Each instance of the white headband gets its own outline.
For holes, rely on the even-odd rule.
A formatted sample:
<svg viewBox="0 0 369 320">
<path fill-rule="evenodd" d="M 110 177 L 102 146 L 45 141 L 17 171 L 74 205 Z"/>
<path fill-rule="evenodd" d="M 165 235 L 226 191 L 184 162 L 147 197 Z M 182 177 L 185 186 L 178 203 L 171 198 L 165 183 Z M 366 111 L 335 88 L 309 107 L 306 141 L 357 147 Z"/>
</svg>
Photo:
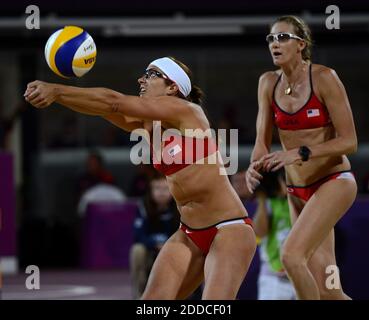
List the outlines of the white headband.
<svg viewBox="0 0 369 320">
<path fill-rule="evenodd" d="M 180 92 L 186 97 L 189 95 L 192 89 L 190 79 L 184 70 L 175 62 L 171 59 L 167 57 L 163 57 L 155 60 L 149 64 L 158 68 L 162 71 L 167 75 L 169 79 L 176 83 L 178 87 Z"/>
</svg>

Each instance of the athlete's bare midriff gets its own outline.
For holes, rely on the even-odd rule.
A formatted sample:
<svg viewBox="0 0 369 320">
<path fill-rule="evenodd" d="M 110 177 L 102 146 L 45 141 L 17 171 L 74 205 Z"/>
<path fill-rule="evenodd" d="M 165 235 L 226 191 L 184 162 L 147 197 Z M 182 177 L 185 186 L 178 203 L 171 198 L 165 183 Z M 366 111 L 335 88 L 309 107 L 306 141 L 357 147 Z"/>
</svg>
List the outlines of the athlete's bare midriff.
<svg viewBox="0 0 369 320">
<path fill-rule="evenodd" d="M 181 220 L 186 224 L 194 228 L 200 228 L 209 226 L 223 220 L 246 216 L 246 210 L 230 183 L 227 175 L 220 175 L 220 163 L 216 164 L 193 164 L 167 177 L 170 190 L 176 202 L 181 215 Z"/>
<path fill-rule="evenodd" d="M 351 169 L 350 163 L 347 157 L 344 155 L 342 156 L 330 156 L 326 157 L 312 158 L 305 162 L 302 162 L 302 165 L 294 164 L 285 167 L 286 172 L 287 184 L 302 186 L 308 185 L 332 173 L 340 171 L 349 170 Z M 336 134 L 334 127 L 330 124 L 329 126 L 311 129 L 297 130 L 291 131 L 278 129 L 281 143 L 283 150 L 288 150 L 298 148 L 303 145 L 310 146 L 318 145 L 334 138 Z"/>
<path fill-rule="evenodd" d="M 313 157 L 300 165 L 296 164 L 285 166 L 287 184 L 298 186 L 305 186 L 315 182 L 320 179 L 328 175 L 339 171 L 350 170 L 351 166 L 347 156 L 343 155 L 341 156 L 332 156 L 315 158 Z M 278 129 L 281 144 L 284 151 L 294 149 L 304 145 L 309 147 L 321 144 L 336 137 L 336 132 L 332 123 L 327 126 L 309 129 L 289 130 Z M 299 111 L 306 102 L 312 90 L 319 100 L 325 102 L 320 93 L 318 81 L 313 80 L 317 78 L 322 66 L 314 64 L 312 66 L 312 88 L 310 88 L 309 79 L 309 74 L 306 72 L 304 81 L 297 89 L 297 97 L 292 99 L 290 96 L 286 96 L 277 86 L 275 97 L 278 105 L 283 106 L 286 112 L 293 114 Z M 273 100 L 273 89 L 277 81 L 281 71 L 279 70 L 272 74 L 270 81 L 269 95 Z"/>
</svg>

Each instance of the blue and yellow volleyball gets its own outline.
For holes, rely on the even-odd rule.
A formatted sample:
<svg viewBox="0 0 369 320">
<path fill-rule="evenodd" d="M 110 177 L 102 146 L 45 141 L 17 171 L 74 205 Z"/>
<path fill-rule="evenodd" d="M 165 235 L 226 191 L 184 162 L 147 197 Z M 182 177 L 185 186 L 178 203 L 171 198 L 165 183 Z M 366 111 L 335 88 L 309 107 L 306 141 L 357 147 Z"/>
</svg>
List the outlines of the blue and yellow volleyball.
<svg viewBox="0 0 369 320">
<path fill-rule="evenodd" d="M 51 35 L 45 46 L 45 57 L 48 65 L 53 72 L 62 77 L 66 78 L 77 77 L 81 77 L 91 70 L 96 61 L 96 46 L 92 37 L 85 31 L 81 28 L 76 26 L 66 26 L 63 28 L 58 30 Z"/>
</svg>

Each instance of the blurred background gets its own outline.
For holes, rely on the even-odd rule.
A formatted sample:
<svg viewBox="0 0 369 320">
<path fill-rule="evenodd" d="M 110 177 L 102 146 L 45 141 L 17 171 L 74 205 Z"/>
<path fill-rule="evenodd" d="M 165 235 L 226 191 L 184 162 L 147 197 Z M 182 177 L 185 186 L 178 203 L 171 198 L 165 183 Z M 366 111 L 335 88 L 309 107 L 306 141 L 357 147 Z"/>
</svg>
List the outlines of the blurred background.
<svg viewBox="0 0 369 320">
<path fill-rule="evenodd" d="M 337 257 L 344 287 L 353 298 L 369 299 L 368 254 L 369 194 L 369 88 L 367 79 L 369 68 L 369 3 L 357 0 L 328 2 L 320 1 L 224 1 L 220 2 L 188 0 L 181 5 L 172 1 L 101 1 L 75 2 L 67 0 L 62 3 L 46 1 L 3 3 L 0 15 L 0 182 L 0 207 L 3 218 L 0 233 L 0 253 L 3 275 L 3 298 L 109 298 L 129 299 L 133 297 L 130 271 L 132 267 L 131 248 L 137 236 L 140 212 L 138 204 L 150 193 L 151 179 L 157 179 L 149 166 L 134 166 L 129 159 L 130 147 L 136 143 L 130 141 L 129 136 L 100 118 L 84 116 L 55 105 L 41 112 L 24 103 L 23 96 L 27 83 L 36 79 L 80 86 L 108 87 L 127 94 L 138 94 L 137 80 L 149 62 L 160 56 L 174 56 L 188 65 L 195 75 L 195 81 L 206 93 L 205 106 L 214 129 L 239 128 L 239 172 L 247 168 L 255 137 L 258 77 L 265 71 L 274 69 L 265 39 L 270 24 L 279 15 L 294 14 L 303 18 L 311 27 L 314 41 L 313 62 L 334 68 L 345 85 L 351 104 L 359 141 L 358 152 L 350 157 L 360 190 L 357 201 L 337 227 Z M 48 68 L 44 56 L 44 46 L 51 33 L 66 25 L 78 25 L 91 34 L 97 46 L 97 61 L 93 69 L 82 78 L 66 80 L 58 77 Z M 24 290 L 25 268 L 29 265 L 38 265 L 50 285 L 49 292 L 34 294 Z M 102 194 L 112 201 L 103 206 L 80 204 L 86 190 L 103 184 Z M 257 258 L 255 260 L 238 298 L 243 299 L 256 299 Z M 38 5 L 41 17 L 40 29 L 28 30 L 25 26 L 25 9 L 29 4 Z M 326 29 L 326 6 L 336 4 L 340 10 L 340 30 Z M 71 285 L 59 294 L 51 290 L 58 286 Z M 247 205 L 251 215 L 256 207 L 251 198 Z M 108 293 L 100 284 L 110 285 L 113 289 Z M 273 144 L 278 148 L 278 139 Z"/>
</svg>

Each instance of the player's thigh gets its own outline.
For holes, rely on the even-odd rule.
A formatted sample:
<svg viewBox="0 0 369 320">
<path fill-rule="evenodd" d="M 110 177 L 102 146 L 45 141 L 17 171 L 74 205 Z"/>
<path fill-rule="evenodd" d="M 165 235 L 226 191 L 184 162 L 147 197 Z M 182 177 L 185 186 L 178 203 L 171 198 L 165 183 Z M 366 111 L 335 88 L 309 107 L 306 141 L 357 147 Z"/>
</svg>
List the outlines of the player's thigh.
<svg viewBox="0 0 369 320">
<path fill-rule="evenodd" d="M 205 262 L 205 284 L 203 294 L 203 299 L 235 299 L 238 291 L 244 279 L 256 250 L 256 244 L 254 231 L 250 226 L 243 224 L 234 224 L 225 226 L 219 229 L 217 234 L 214 239 L 211 247 Z"/>
<path fill-rule="evenodd" d="M 198 278 L 199 274 L 203 273 L 204 258 L 201 252 L 181 230 L 177 230 L 175 234 L 165 243 L 153 265 L 145 291 L 142 297 L 144 299 L 175 299 L 181 291 L 186 291 L 186 284 L 193 281 L 194 278 Z"/>
<path fill-rule="evenodd" d="M 355 181 L 346 179 L 341 179 L 337 180 L 331 180 L 323 184 L 306 203 L 304 207 L 293 226 L 284 245 L 284 250 L 292 250 L 304 256 L 309 259 L 314 252 L 327 237 L 337 222 L 345 213 L 350 207 L 355 199 L 357 189 Z"/>
</svg>

